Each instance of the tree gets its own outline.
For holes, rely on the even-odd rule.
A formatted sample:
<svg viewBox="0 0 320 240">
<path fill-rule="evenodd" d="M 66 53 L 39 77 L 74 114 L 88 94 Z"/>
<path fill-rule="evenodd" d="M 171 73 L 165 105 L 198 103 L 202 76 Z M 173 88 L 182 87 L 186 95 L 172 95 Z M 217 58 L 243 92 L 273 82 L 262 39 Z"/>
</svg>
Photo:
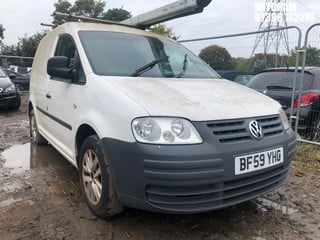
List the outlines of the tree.
<svg viewBox="0 0 320 240">
<path fill-rule="evenodd" d="M 30 37 L 26 36 L 19 39 L 18 43 L 14 45 L 5 45 L 2 47 L 1 54 L 5 55 L 16 56 L 30 57 L 34 57 L 37 47 L 42 38 L 46 35 L 47 31 L 42 31 L 44 32 L 38 32 Z M 24 66 L 29 66 L 31 65 L 30 60 L 12 59 L 10 59 L 10 64 Z"/>
<path fill-rule="evenodd" d="M 254 72 L 259 72 L 269 68 L 280 67 L 288 67 L 289 65 L 288 56 L 286 55 L 277 55 L 273 53 L 267 54 L 261 53 L 257 53 L 259 54 L 255 54 L 252 58 L 249 59 L 249 69 Z M 278 63 L 276 67 L 276 62 Z"/>
<path fill-rule="evenodd" d="M 99 0 L 76 0 L 73 6 L 71 7 L 70 12 L 76 15 L 84 16 L 94 18 L 99 18 L 103 16 L 104 12 L 105 5 L 105 1 Z"/>
<path fill-rule="evenodd" d="M 158 34 L 163 35 L 167 37 L 171 38 L 175 40 L 176 40 L 180 37 L 174 35 L 172 28 L 166 27 L 166 25 L 162 24 L 157 24 L 152 27 L 151 31 Z"/>
<path fill-rule="evenodd" d="M 249 62 L 247 58 L 237 57 L 239 58 L 233 58 L 234 68 L 234 70 L 246 72 L 249 71 L 248 65 L 248 61 Z"/>
<path fill-rule="evenodd" d="M 106 20 L 117 22 L 120 22 L 129 18 L 132 17 L 131 13 L 126 10 L 122 8 L 112 8 L 114 9 L 110 9 L 104 14 L 103 19 Z"/>
<path fill-rule="evenodd" d="M 231 55 L 229 53 L 225 48 L 217 45 L 211 45 L 201 50 L 199 57 L 211 66 L 213 69 L 218 70 L 226 70 L 233 69 L 234 66 Z"/>
<path fill-rule="evenodd" d="M 66 0 L 57 0 L 59 1 L 54 4 L 55 10 L 56 12 L 69 13 L 72 5 Z M 53 24 L 58 25 L 59 25 L 65 22 L 63 18 L 58 16 L 54 16 L 54 20 L 52 22 Z"/>
<path fill-rule="evenodd" d="M 132 16 L 130 12 L 122 8 L 116 8 L 110 9 L 106 12 L 104 12 L 105 5 L 105 1 L 101 0 L 76 0 L 73 6 L 68 0 L 58 0 L 58 2 L 54 4 L 55 12 L 60 12 L 69 14 L 82 16 L 107 20 L 119 22 L 131 17 Z M 54 16 L 53 24 L 58 25 L 64 23 L 65 19 L 62 17 Z"/>
<path fill-rule="evenodd" d="M 4 40 L 4 33 L 5 29 L 1 23 L 0 25 L 0 43 L 1 45 L 3 38 Z"/>
<path fill-rule="evenodd" d="M 30 37 L 24 36 L 26 37 L 20 38 L 18 43 L 19 49 L 18 49 L 20 56 L 33 57 L 35 54 L 37 48 L 41 40 L 46 34 L 48 32 L 44 31 L 42 32 L 38 32 Z"/>
</svg>

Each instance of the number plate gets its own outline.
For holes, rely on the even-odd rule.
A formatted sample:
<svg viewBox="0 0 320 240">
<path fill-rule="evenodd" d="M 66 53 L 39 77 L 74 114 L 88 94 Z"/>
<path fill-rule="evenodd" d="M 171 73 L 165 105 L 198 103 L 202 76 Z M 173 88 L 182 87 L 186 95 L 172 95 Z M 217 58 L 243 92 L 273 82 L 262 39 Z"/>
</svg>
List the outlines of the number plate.
<svg viewBox="0 0 320 240">
<path fill-rule="evenodd" d="M 245 155 L 235 157 L 235 175 L 238 175 L 247 173 L 252 172 L 270 167 L 278 164 L 283 163 L 283 147 L 279 147 L 274 149 L 256 153 Z"/>
</svg>

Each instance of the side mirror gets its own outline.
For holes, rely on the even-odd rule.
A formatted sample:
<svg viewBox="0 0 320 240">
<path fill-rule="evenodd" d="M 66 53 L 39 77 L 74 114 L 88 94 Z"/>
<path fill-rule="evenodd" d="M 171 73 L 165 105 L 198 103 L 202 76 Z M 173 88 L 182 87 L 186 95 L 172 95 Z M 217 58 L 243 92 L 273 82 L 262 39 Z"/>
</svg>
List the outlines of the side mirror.
<svg viewBox="0 0 320 240">
<path fill-rule="evenodd" d="M 75 75 L 76 70 L 71 68 L 69 68 L 69 60 L 67 57 L 63 56 L 56 56 L 49 59 L 47 65 L 47 72 L 50 76 L 55 77 L 74 80 L 73 79 L 75 78 L 76 74 Z"/>
</svg>

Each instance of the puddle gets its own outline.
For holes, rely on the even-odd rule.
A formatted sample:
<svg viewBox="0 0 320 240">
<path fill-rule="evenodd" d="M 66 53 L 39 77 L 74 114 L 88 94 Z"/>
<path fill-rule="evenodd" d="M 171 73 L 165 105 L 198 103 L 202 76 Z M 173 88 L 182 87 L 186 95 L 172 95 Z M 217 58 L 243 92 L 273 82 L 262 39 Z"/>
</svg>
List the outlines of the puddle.
<svg viewBox="0 0 320 240">
<path fill-rule="evenodd" d="M 0 163 L 0 167 L 12 169 L 11 173 L 19 173 L 26 170 L 40 167 L 44 167 L 50 165 L 61 164 L 65 166 L 67 161 L 54 149 L 49 145 L 43 146 L 39 146 L 34 144 L 26 143 L 28 144 L 15 145 L 3 151 L 0 155 L 1 162 Z"/>
<path fill-rule="evenodd" d="M 295 209 L 288 206 L 286 206 L 280 203 L 275 202 L 265 198 L 258 198 L 256 202 L 256 203 L 258 207 L 261 211 L 267 211 L 270 209 L 272 209 L 280 211 L 284 214 L 288 214 L 291 215 L 298 212 L 299 211 Z"/>
<path fill-rule="evenodd" d="M 30 144 L 25 144 L 21 145 L 15 145 L 7 149 L 1 153 L 2 157 L 5 161 L 3 167 L 7 168 L 11 168 L 15 170 L 14 172 L 18 172 L 30 169 Z"/>
</svg>

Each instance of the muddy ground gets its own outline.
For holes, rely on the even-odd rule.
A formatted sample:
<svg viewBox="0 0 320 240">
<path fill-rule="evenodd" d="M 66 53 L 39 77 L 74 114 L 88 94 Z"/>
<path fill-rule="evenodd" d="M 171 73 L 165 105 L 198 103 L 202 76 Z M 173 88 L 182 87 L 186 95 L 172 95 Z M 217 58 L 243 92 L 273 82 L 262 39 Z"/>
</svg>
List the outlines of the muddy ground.
<svg viewBox="0 0 320 240">
<path fill-rule="evenodd" d="M 49 146 L 34 146 L 29 143 L 29 132 L 27 110 L 27 97 L 25 96 L 21 107 L 17 112 L 0 110 L 0 239 L 104 239 L 205 239 L 209 240 L 224 239 L 268 240 L 277 239 L 320 239 L 320 152 L 316 146 L 300 145 L 298 154 L 293 164 L 289 179 L 281 188 L 256 200 L 225 209 L 208 213 L 191 215 L 167 215 L 132 209 L 128 209 L 122 214 L 112 219 L 104 220 L 95 217 L 88 209 L 80 191 L 77 171 L 53 149 Z"/>
</svg>

